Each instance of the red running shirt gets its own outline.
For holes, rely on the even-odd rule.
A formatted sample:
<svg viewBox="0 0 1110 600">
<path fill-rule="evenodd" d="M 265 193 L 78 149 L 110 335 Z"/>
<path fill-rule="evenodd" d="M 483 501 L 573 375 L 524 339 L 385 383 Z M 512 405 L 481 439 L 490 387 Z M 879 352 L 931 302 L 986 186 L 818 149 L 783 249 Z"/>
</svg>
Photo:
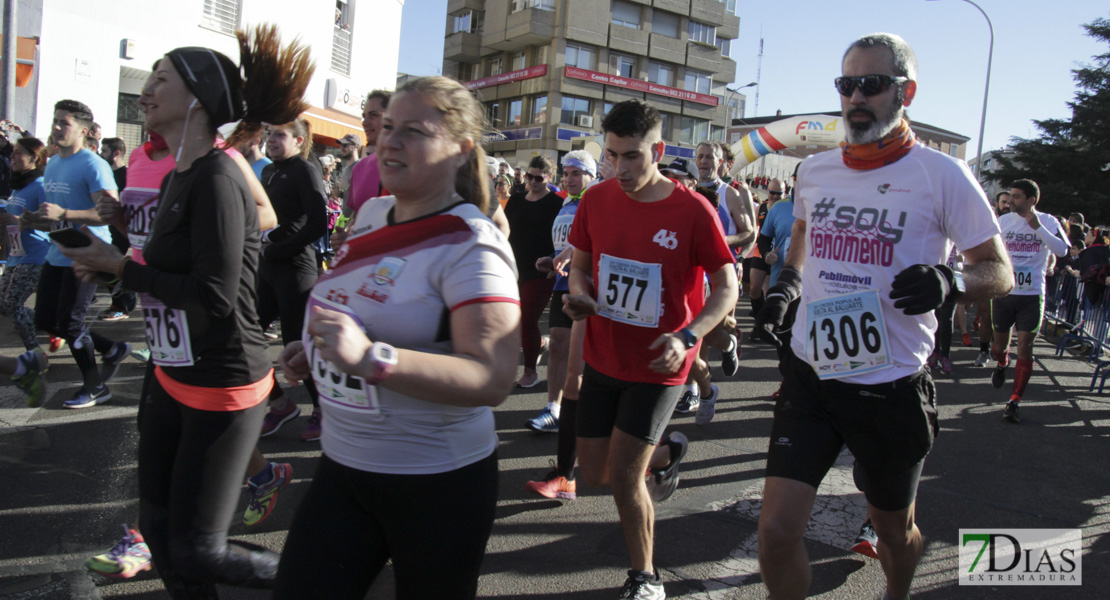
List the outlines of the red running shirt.
<svg viewBox="0 0 1110 600">
<path fill-rule="evenodd" d="M 649 203 L 635 202 L 621 190 L 615 179 L 588 188 L 578 209 L 568 241 L 575 248 L 592 254 L 592 269 L 602 316 L 588 317 L 584 354 L 585 361 L 600 372 L 623 381 L 676 385 L 684 383 L 697 352 L 688 352 L 686 363 L 678 373 L 667 375 L 654 372 L 648 366 L 662 351 L 648 348 L 661 334 L 676 332 L 688 325 L 704 305 L 704 276 L 734 262 L 734 258 L 724 239 L 715 210 L 703 197 L 680 185 L 665 200 Z"/>
</svg>

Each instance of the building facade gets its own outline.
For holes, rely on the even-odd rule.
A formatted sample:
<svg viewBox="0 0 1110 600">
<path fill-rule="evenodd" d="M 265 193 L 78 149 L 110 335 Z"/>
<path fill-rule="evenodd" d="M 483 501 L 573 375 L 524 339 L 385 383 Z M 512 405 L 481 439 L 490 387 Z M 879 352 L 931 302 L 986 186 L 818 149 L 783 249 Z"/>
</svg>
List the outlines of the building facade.
<svg viewBox="0 0 1110 600">
<path fill-rule="evenodd" d="M 735 0 L 606 0 L 599 2 L 563 0 L 449 0 L 443 72 L 473 88 L 486 107 L 491 127 L 484 146 L 489 154 L 502 157 L 515 166 L 526 163 L 533 155 L 545 155 L 555 160 L 587 139 L 599 140 L 601 121 L 613 104 L 629 99 L 640 99 L 656 107 L 662 114 L 667 157 L 693 157 L 695 144 L 706 139 L 723 139 L 726 118 L 740 112 L 745 96 L 726 89 L 735 79 L 736 63 L 729 57 L 733 40 L 740 34 Z"/>
<path fill-rule="evenodd" d="M 312 123 L 317 142 L 326 144 L 351 132 L 363 138 L 361 123 L 362 99 L 374 88 L 393 89 L 396 79 L 403 0 L 120 0 L 107 2 L 80 0 L 21 0 L 19 7 L 19 35 L 39 38 L 32 83 L 17 92 L 17 122 L 42 139 L 50 133 L 54 102 L 65 98 L 76 99 L 90 105 L 105 137 L 123 137 L 129 150 L 143 141 L 143 116 L 136 102 L 154 63 L 168 51 L 180 46 L 198 46 L 216 49 L 236 61 L 240 55 L 234 30 L 266 22 L 277 25 L 286 44 L 297 37 L 309 47 L 317 68 L 306 92 L 306 100 L 311 106 L 306 115 Z"/>
</svg>

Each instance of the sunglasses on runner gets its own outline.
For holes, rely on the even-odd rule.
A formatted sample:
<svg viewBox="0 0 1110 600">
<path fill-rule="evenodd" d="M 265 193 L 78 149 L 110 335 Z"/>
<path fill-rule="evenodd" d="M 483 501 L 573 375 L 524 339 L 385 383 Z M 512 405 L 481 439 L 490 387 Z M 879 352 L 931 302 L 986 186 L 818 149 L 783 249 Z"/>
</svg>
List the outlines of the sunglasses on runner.
<svg viewBox="0 0 1110 600">
<path fill-rule="evenodd" d="M 904 83 L 910 80 L 906 77 L 883 75 L 867 75 L 855 77 L 842 76 L 834 79 L 835 87 L 842 96 L 849 97 L 853 94 L 854 90 L 858 87 L 864 96 L 869 97 L 879 94 L 887 90 L 891 85 Z"/>
<path fill-rule="evenodd" d="M 771 196 L 782 196 L 784 192 L 780 191 L 768 191 L 768 195 Z"/>
<path fill-rule="evenodd" d="M 543 175 L 539 175 L 527 174 L 527 172 L 524 176 L 527 180 L 532 181 L 541 181 L 546 177 Z"/>
</svg>

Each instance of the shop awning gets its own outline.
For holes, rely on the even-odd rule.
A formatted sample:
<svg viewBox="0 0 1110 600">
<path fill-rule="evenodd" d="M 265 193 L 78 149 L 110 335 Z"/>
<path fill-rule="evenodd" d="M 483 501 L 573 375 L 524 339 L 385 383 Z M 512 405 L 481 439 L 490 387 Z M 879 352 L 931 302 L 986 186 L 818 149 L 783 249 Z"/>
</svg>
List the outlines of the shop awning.
<svg viewBox="0 0 1110 600">
<path fill-rule="evenodd" d="M 364 133 L 360 119 L 336 110 L 312 106 L 303 115 L 311 124 L 313 136 L 317 143 L 325 143 L 329 145 L 338 146 L 337 140 L 349 134 L 354 134 L 365 143 Z"/>
<path fill-rule="evenodd" d="M 18 37 L 17 42 L 17 52 L 16 87 L 26 87 L 29 83 L 32 77 L 34 71 L 36 46 L 38 42 L 37 38 Z M 3 60 L 2 52 L 3 48 L 2 35 L 0 35 L 0 60 Z"/>
</svg>

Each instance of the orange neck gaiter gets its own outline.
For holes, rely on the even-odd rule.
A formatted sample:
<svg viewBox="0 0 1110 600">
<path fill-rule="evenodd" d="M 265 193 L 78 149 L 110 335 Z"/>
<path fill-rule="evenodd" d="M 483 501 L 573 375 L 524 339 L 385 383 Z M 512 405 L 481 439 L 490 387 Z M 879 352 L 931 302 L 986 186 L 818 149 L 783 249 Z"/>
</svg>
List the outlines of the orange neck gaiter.
<svg viewBox="0 0 1110 600">
<path fill-rule="evenodd" d="M 894 163 L 906 155 L 916 143 L 916 138 L 907 120 L 903 119 L 899 125 L 890 134 L 875 142 L 857 145 L 844 142 L 840 144 L 842 151 L 842 158 L 845 165 L 850 168 L 860 170 L 870 170 Z"/>
</svg>

